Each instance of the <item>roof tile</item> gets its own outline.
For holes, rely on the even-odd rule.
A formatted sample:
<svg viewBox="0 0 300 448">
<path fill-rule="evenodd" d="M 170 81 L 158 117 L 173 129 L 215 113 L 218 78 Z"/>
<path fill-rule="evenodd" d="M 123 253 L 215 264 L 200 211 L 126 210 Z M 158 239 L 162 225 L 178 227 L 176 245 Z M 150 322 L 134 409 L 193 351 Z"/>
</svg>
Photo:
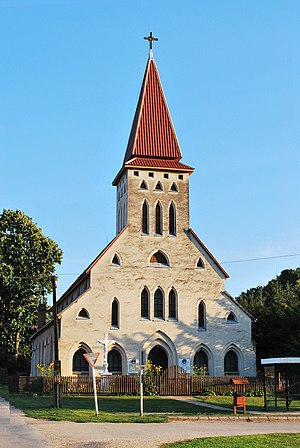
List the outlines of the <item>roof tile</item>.
<svg viewBox="0 0 300 448">
<path fill-rule="evenodd" d="M 144 157 L 156 158 L 181 159 L 181 152 L 162 87 L 156 65 L 153 59 L 149 59 L 147 64 L 143 82 L 135 115 L 124 160 L 125 163 L 132 158 L 137 156 Z"/>
<path fill-rule="evenodd" d="M 177 159 L 165 159 L 143 158 L 138 158 L 138 157 L 133 159 L 126 162 L 125 166 L 129 167 L 139 167 L 158 168 L 184 171 L 191 172 L 195 171 L 193 167 L 186 165 L 182 163 Z"/>
</svg>

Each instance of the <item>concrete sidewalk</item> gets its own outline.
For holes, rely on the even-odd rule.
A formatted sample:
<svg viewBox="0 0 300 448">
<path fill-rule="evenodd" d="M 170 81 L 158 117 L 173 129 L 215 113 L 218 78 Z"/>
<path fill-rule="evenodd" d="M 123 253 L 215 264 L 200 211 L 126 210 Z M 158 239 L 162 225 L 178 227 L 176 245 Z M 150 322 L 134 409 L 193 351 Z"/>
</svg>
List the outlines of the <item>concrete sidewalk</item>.
<svg viewBox="0 0 300 448">
<path fill-rule="evenodd" d="M 23 412 L 11 406 L 7 401 L 0 397 L 0 447 L 11 448 L 20 447 L 24 448 L 47 447 L 48 445 L 41 433 L 35 430 L 34 425 L 28 425 L 28 419 L 24 416 Z"/>
<path fill-rule="evenodd" d="M 198 401 L 196 398 L 188 398 L 185 396 L 174 396 L 170 397 L 162 397 L 165 398 L 171 398 L 183 402 L 197 406 L 205 408 L 209 408 L 215 410 L 223 411 L 228 411 L 229 415 L 223 414 L 217 415 L 211 414 L 213 415 L 188 416 L 184 417 L 178 416 L 178 418 L 174 417 L 174 420 L 188 419 L 203 420 L 207 419 L 212 420 L 226 420 L 231 419 L 236 420 L 237 418 L 242 419 L 254 421 L 255 420 L 262 420 L 266 421 L 279 420 L 300 420 L 300 412 L 267 412 L 253 411 L 247 410 L 247 415 L 243 415 L 242 411 L 240 410 L 237 415 L 233 415 L 233 408 L 227 408 L 220 406 Z"/>
<path fill-rule="evenodd" d="M 274 433 L 299 433 L 299 442 L 300 440 L 300 426 L 299 421 L 250 422 L 237 420 L 233 421 L 181 421 L 166 423 L 150 423 L 146 424 L 136 423 L 85 423 L 85 424 L 69 422 L 52 422 L 39 420 L 36 429 L 50 441 L 50 448 L 155 448 L 159 448 L 162 443 L 166 443 L 198 438 L 222 436 L 233 436 L 259 434 Z"/>
</svg>

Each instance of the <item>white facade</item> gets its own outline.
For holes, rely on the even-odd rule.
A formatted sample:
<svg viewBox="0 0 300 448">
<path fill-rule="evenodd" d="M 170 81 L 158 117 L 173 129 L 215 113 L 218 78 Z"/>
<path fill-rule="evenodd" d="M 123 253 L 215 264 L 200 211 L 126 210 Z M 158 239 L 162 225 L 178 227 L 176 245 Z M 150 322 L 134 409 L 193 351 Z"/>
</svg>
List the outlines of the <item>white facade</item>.
<svg viewBox="0 0 300 448">
<path fill-rule="evenodd" d="M 117 236 L 100 254 L 66 292 L 58 302 L 60 328 L 59 351 L 63 375 L 89 373 L 83 357 L 83 352 L 100 352 L 96 367 L 99 375 L 103 370 L 103 346 L 97 343 L 107 332 L 110 339 L 116 342 L 109 347 L 109 370 L 113 373 L 131 374 L 136 364 L 144 364 L 147 358 L 165 368 L 176 364 L 190 371 L 193 365 L 207 369 L 209 375 L 220 376 L 227 374 L 256 376 L 255 346 L 251 338 L 251 316 L 225 291 L 225 281 L 228 275 L 192 230 L 189 223 L 189 176 L 194 169 L 180 163 L 176 153 L 176 135 L 172 133 L 173 125 L 169 123 L 169 141 L 175 148 L 167 161 L 149 146 L 147 156 L 141 155 L 143 163 L 137 161 L 136 156 L 127 149 L 126 155 L 130 163 L 125 162 L 114 183 L 117 187 L 116 222 Z M 50 363 L 53 358 L 53 327 L 51 323 L 36 333 L 33 339 L 32 374 L 37 375 L 36 363 Z M 136 142 L 135 133 L 144 132 L 138 126 L 142 121 L 137 113 L 143 114 L 143 100 L 147 88 L 147 73 L 151 61 L 147 67 L 130 141 Z M 159 105 L 166 100 L 157 87 L 160 97 L 156 100 L 160 108 L 157 120 L 162 122 L 161 129 L 170 118 L 167 109 Z M 152 114 L 147 109 L 144 120 Z M 149 150 L 152 160 L 148 157 Z"/>
</svg>

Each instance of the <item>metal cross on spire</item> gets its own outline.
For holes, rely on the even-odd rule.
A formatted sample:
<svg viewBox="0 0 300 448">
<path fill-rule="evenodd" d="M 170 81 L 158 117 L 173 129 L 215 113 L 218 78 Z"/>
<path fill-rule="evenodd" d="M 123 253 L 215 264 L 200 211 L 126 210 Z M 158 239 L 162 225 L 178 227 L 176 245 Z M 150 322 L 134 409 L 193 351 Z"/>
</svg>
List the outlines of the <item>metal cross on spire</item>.
<svg viewBox="0 0 300 448">
<path fill-rule="evenodd" d="M 153 37 L 153 35 L 151 31 L 149 35 L 150 36 L 144 37 L 144 39 L 149 41 L 149 47 L 150 45 L 149 51 L 149 55 L 152 60 L 153 57 L 152 42 L 157 41 L 158 41 L 158 38 Z"/>
</svg>

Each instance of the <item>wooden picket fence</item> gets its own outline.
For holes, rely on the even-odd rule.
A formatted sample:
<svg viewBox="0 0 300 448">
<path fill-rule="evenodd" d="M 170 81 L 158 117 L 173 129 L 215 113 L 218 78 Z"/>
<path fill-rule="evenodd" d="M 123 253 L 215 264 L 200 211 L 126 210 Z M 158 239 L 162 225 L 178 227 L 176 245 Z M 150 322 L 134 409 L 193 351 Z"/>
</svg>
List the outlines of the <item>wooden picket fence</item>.
<svg viewBox="0 0 300 448">
<path fill-rule="evenodd" d="M 17 375 L 10 375 L 12 376 L 8 376 L 8 388 L 10 393 L 19 392 L 41 393 L 43 392 L 44 382 L 42 377 L 23 376 Z"/>
<path fill-rule="evenodd" d="M 233 387 L 229 384 L 231 377 L 229 376 L 214 377 L 210 376 L 192 376 L 177 366 L 173 366 L 163 372 L 160 376 L 144 376 L 144 391 L 163 396 L 189 396 L 193 394 L 220 393 L 229 393 Z M 140 388 L 140 381 L 138 375 L 128 375 L 124 376 L 118 375 L 96 377 L 97 394 L 102 395 L 138 395 Z M 10 392 L 25 392 L 49 394 L 53 394 L 53 378 L 47 378 L 15 375 L 8 377 L 8 384 Z M 93 386 L 92 377 L 88 375 L 79 375 L 77 376 L 62 376 L 61 381 L 63 395 L 93 395 Z M 263 380 L 252 377 L 248 377 L 249 385 L 248 389 L 254 392 L 263 392 Z"/>
<path fill-rule="evenodd" d="M 161 396 L 189 396 L 195 394 L 203 394 L 208 392 L 221 393 L 231 392 L 232 387 L 229 383 L 231 377 L 227 376 L 219 377 L 199 376 L 181 375 L 177 377 L 173 375 L 169 372 L 157 377 L 146 377 L 144 380 L 144 391 L 150 390 Z M 138 376 L 116 376 L 106 376 L 96 377 L 97 394 L 102 395 L 138 395 L 140 386 Z M 62 387 L 63 395 L 93 395 L 93 387 L 92 378 L 86 374 L 79 376 L 70 376 L 62 377 Z M 249 390 L 256 392 L 263 392 L 263 381 L 249 376 Z M 43 394 L 52 394 L 52 390 L 53 384 L 52 380 L 43 380 Z"/>
</svg>

